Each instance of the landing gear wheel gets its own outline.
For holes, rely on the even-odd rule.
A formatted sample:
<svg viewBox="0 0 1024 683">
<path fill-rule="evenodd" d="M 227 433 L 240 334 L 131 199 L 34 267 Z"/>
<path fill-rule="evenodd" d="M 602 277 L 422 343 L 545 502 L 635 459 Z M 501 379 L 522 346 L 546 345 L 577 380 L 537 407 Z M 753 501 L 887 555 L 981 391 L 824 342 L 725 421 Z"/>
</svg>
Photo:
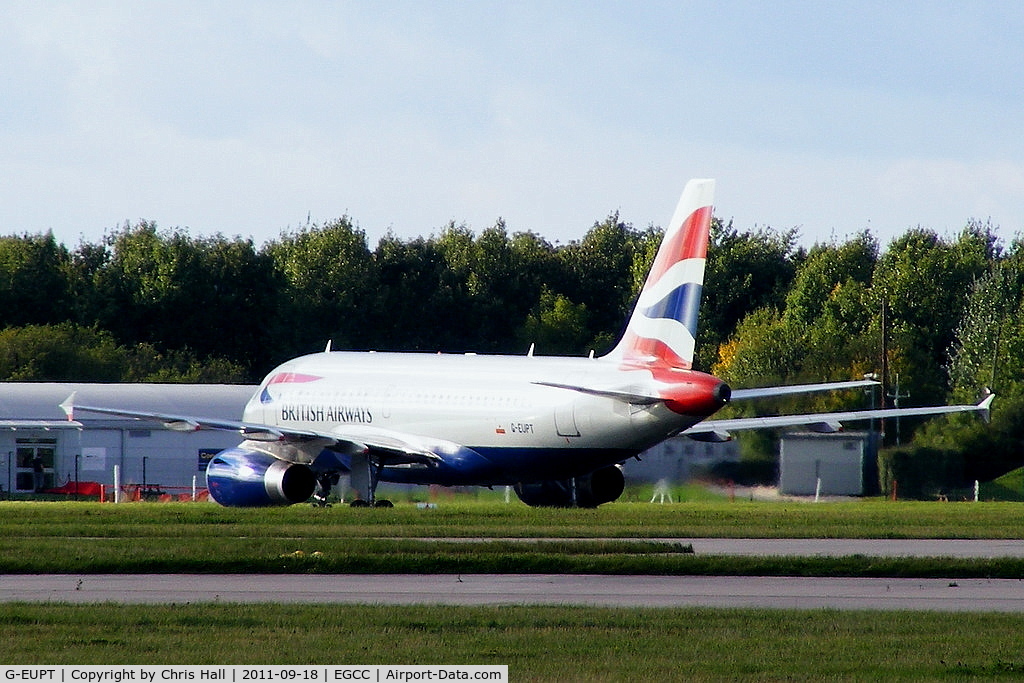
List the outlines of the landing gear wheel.
<svg viewBox="0 0 1024 683">
<path fill-rule="evenodd" d="M 311 500 L 312 507 L 330 508 L 329 496 L 333 487 L 339 481 L 339 474 L 332 472 L 326 472 L 317 476 L 317 485 L 313 496 Z"/>
<path fill-rule="evenodd" d="M 370 503 L 364 500 L 360 499 L 356 499 L 350 502 L 350 507 L 355 508 L 359 508 L 370 507 Z"/>
<path fill-rule="evenodd" d="M 375 500 L 374 507 L 383 508 L 393 508 L 394 504 L 389 500 L 385 499 Z"/>
</svg>

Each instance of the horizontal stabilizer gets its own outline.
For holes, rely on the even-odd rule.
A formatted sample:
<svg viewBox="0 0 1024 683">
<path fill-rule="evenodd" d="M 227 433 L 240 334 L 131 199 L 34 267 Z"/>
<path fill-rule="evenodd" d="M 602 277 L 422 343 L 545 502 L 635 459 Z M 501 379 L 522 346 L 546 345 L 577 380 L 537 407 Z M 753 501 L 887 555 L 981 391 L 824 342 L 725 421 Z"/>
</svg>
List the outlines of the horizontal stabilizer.
<svg viewBox="0 0 1024 683">
<path fill-rule="evenodd" d="M 701 432 L 686 433 L 686 436 L 695 441 L 711 443 L 721 443 L 731 441 L 732 437 L 727 432 L 711 431 L 699 431 Z"/>
<path fill-rule="evenodd" d="M 768 398 L 794 394 L 809 393 L 879 386 L 880 382 L 873 380 L 854 380 L 848 381 L 768 387 L 748 389 L 732 389 L 732 402 L 760 398 Z"/>
<path fill-rule="evenodd" d="M 814 431 L 822 431 L 818 427 L 822 427 L 827 431 L 837 431 L 840 427 L 841 423 L 877 419 L 934 415 L 969 412 L 979 413 L 984 420 L 988 421 L 994 394 L 990 394 L 976 405 L 960 405 L 883 409 L 796 415 L 753 417 L 703 421 L 682 433 L 696 440 L 707 440 L 707 435 L 712 434 L 716 436 L 734 431 L 757 429 L 791 427 L 800 427 Z"/>
<path fill-rule="evenodd" d="M 550 382 L 537 381 L 532 384 L 569 390 L 585 394 L 599 396 L 616 400 L 635 405 L 650 405 L 664 401 L 662 397 L 625 391 L 600 389 L 581 386 Z"/>
</svg>

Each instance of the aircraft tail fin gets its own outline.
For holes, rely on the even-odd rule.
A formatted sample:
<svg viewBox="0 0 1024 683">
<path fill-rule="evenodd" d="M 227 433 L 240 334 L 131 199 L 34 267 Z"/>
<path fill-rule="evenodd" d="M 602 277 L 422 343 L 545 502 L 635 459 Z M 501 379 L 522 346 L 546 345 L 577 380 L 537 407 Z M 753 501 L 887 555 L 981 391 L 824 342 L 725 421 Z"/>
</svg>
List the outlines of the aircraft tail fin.
<svg viewBox="0 0 1024 683">
<path fill-rule="evenodd" d="M 706 256 L 713 207 L 714 179 L 696 179 L 688 182 L 682 194 L 621 340 L 607 357 L 633 363 L 657 363 L 679 368 L 691 368 L 693 361 L 699 308 L 704 276 Z"/>
</svg>

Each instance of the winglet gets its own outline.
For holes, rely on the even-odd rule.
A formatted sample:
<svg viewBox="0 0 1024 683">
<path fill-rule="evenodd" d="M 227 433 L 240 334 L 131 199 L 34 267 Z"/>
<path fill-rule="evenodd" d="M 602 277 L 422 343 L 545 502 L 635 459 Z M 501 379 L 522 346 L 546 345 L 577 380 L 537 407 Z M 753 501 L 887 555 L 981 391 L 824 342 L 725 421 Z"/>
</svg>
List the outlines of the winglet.
<svg viewBox="0 0 1024 683">
<path fill-rule="evenodd" d="M 77 392 L 73 392 L 58 406 L 62 409 L 66 416 L 68 421 L 74 421 L 74 400 Z"/>
<path fill-rule="evenodd" d="M 995 397 L 995 394 L 986 389 L 987 396 L 978 404 L 981 414 L 982 419 L 987 423 L 989 423 L 991 418 L 991 406 L 992 402 Z"/>
</svg>

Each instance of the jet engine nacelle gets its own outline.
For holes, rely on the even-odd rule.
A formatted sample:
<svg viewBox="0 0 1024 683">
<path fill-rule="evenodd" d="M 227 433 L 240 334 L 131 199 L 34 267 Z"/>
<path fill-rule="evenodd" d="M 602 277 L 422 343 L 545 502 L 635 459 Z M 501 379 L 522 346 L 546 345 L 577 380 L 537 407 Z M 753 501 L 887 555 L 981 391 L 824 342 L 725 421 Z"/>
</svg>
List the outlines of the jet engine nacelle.
<svg viewBox="0 0 1024 683">
<path fill-rule="evenodd" d="M 604 503 L 616 500 L 624 491 L 624 478 L 621 467 L 616 465 L 599 469 L 592 473 L 571 479 L 517 484 L 514 489 L 518 497 L 528 505 L 536 507 L 574 507 L 592 508 Z"/>
<path fill-rule="evenodd" d="M 209 463 L 206 471 L 207 487 L 212 498 L 221 505 L 235 507 L 260 507 L 300 503 L 310 498 L 316 488 L 316 477 L 308 466 L 284 461 L 264 453 L 238 448 L 233 448 L 218 453 Z"/>
</svg>

